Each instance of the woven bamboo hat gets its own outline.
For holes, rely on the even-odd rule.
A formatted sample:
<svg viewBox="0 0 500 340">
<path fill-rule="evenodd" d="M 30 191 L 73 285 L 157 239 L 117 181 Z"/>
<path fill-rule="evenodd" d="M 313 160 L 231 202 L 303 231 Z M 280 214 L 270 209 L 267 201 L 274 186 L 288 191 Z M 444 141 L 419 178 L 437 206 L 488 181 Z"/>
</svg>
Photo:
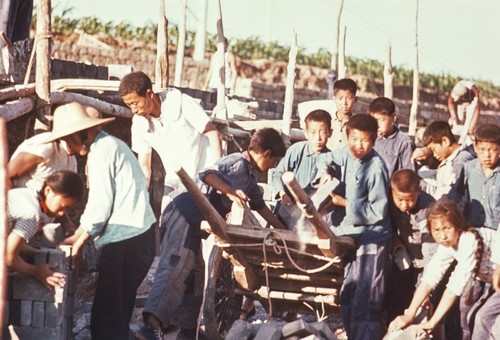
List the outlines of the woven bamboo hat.
<svg viewBox="0 0 500 340">
<path fill-rule="evenodd" d="M 65 104 L 58 107 L 54 110 L 53 119 L 53 128 L 51 133 L 48 138 L 44 142 L 46 143 L 54 141 L 58 139 L 72 134 L 81 131 L 97 126 L 106 124 L 114 120 L 116 118 L 96 118 L 95 115 L 96 110 L 90 107 L 85 107 L 75 101 L 71 103 Z"/>
</svg>

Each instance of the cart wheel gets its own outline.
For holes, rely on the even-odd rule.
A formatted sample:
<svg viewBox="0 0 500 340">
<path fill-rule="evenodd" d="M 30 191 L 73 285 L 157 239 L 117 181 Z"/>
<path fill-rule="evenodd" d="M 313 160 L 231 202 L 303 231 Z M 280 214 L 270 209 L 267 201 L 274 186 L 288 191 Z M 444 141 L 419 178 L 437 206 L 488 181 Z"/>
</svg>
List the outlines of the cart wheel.
<svg viewBox="0 0 500 340">
<path fill-rule="evenodd" d="M 240 314 L 243 296 L 235 293 L 235 289 L 237 285 L 234 279 L 233 269 L 230 261 L 222 257 L 223 250 L 215 245 L 208 261 L 209 276 L 205 294 L 204 315 L 206 336 L 212 340 L 220 340 L 224 339 L 231 327 L 234 321 L 238 319 Z"/>
</svg>

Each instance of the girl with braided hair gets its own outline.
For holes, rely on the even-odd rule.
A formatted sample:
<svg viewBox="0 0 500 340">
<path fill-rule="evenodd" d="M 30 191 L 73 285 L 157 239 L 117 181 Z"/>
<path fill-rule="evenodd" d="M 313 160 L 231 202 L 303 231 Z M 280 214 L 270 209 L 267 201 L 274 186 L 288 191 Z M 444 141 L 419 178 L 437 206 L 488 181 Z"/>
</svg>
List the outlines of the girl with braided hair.
<svg viewBox="0 0 500 340">
<path fill-rule="evenodd" d="M 429 230 L 432 236 L 438 245 L 436 253 L 425 267 L 421 282 L 416 290 L 410 305 L 403 315 L 396 317 L 389 326 L 389 333 L 407 328 L 413 338 L 420 339 L 425 338 L 433 331 L 455 302 L 460 298 L 460 315 L 463 334 L 463 339 L 470 339 L 470 333 L 467 321 L 467 315 L 472 306 L 473 300 L 478 299 L 481 287 L 487 282 L 491 282 L 492 266 L 490 260 L 491 252 L 490 248 L 493 243 L 495 235 L 494 230 L 486 228 L 469 228 L 454 201 L 442 199 L 432 204 L 429 208 L 427 217 Z M 425 302 L 434 289 L 443 278 L 444 274 L 455 260 L 456 265 L 450 277 L 445 290 L 432 316 L 428 320 L 408 328 L 415 320 L 418 310 Z"/>
</svg>

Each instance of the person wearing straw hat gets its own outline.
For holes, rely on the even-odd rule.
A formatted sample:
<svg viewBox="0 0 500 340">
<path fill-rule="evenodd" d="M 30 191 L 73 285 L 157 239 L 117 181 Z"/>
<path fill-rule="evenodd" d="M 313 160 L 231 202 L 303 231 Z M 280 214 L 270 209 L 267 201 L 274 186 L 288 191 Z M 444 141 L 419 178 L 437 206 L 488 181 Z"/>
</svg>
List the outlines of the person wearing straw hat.
<svg viewBox="0 0 500 340">
<path fill-rule="evenodd" d="M 469 80 L 461 80 L 453 87 L 448 98 L 448 107 L 450 114 L 449 124 L 451 125 L 454 131 L 454 134 L 460 134 L 458 126 L 462 125 L 463 127 L 468 129 L 468 134 L 473 135 L 480 113 L 479 90 L 475 83 Z M 468 127 L 465 125 L 469 124 Z"/>
<path fill-rule="evenodd" d="M 151 226 L 156 222 L 149 200 L 149 196 L 146 187 L 146 179 L 133 153 L 125 143 L 101 130 L 101 126 L 114 120 L 114 118 L 96 118 L 88 114 L 94 110 L 74 102 L 59 107 L 54 111 L 53 130 L 46 142 L 62 139 L 67 143 L 70 153 L 87 157 L 88 200 L 80 220 L 80 225 L 73 236 L 66 239 L 64 243 L 73 245 L 73 256 L 77 255 L 88 240 L 92 238 L 99 253 L 98 276 L 91 314 L 91 331 L 92 339 L 127 339 L 129 334 L 129 323 L 133 311 L 137 289 L 147 273 L 154 257 L 154 230 Z"/>
</svg>

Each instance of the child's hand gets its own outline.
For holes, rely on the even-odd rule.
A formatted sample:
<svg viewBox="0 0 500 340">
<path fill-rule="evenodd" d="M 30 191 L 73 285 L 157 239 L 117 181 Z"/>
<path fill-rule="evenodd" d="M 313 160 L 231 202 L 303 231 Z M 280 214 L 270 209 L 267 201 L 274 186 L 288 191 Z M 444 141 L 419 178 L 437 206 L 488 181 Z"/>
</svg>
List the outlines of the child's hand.
<svg viewBox="0 0 500 340">
<path fill-rule="evenodd" d="M 322 185 L 327 182 L 333 180 L 333 177 L 328 173 L 324 173 L 324 174 L 320 176 L 319 181 L 319 185 Z"/>
<path fill-rule="evenodd" d="M 405 328 L 412 323 L 413 319 L 409 316 L 405 314 L 397 317 L 389 324 L 388 331 L 390 333 L 400 330 Z"/>
<path fill-rule="evenodd" d="M 332 193 L 330 193 L 331 200 L 334 205 L 337 206 L 345 207 L 346 205 L 346 200 L 342 196 Z"/>
<path fill-rule="evenodd" d="M 238 206 L 243 207 L 247 204 L 245 203 L 250 200 L 249 199 L 248 197 L 244 192 L 244 191 L 238 189 L 231 192 L 228 192 L 226 195 L 230 200 L 238 204 Z"/>
<path fill-rule="evenodd" d="M 288 205 L 292 203 L 292 201 L 290 197 L 283 191 L 281 193 L 280 191 L 280 196 L 282 203 L 282 205 Z"/>
<path fill-rule="evenodd" d="M 431 151 L 430 149 L 426 147 L 421 147 L 423 148 L 416 148 L 413 153 L 411 159 L 412 162 L 415 161 L 419 162 L 424 161 L 430 157 L 432 152 Z"/>
<path fill-rule="evenodd" d="M 410 332 L 413 339 L 425 339 L 433 330 L 435 326 L 434 324 L 429 321 L 413 326 Z"/>
<path fill-rule="evenodd" d="M 54 272 L 50 269 L 56 268 L 57 264 L 43 264 L 38 266 L 34 277 L 46 287 L 51 290 L 55 287 L 63 287 L 66 282 L 66 275 L 62 273 Z"/>
</svg>

